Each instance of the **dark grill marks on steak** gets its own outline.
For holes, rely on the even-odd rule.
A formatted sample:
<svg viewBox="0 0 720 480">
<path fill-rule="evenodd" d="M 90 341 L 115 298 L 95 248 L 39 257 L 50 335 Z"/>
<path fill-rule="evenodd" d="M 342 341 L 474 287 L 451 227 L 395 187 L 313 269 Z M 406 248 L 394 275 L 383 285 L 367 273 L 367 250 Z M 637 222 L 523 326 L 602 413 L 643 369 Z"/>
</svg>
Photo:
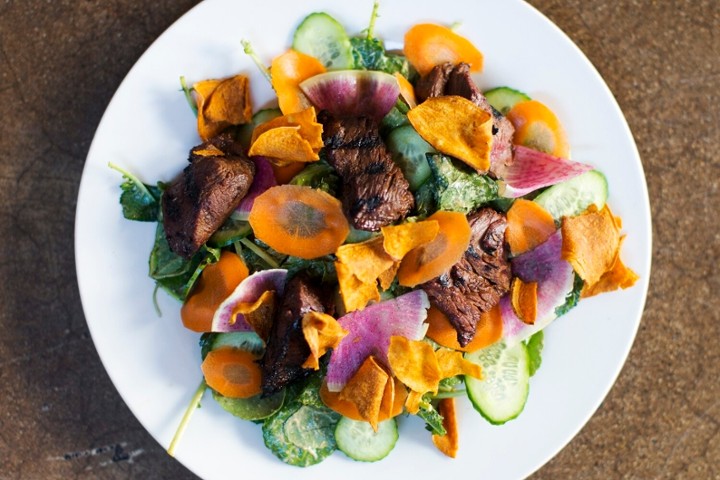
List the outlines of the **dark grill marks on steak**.
<svg viewBox="0 0 720 480">
<path fill-rule="evenodd" d="M 304 337 L 302 329 L 302 317 L 307 313 L 313 311 L 325 313 L 327 303 L 324 299 L 322 289 L 305 274 L 298 274 L 290 280 L 286 286 L 280 306 L 276 311 L 266 348 L 264 355 L 259 362 L 262 372 L 262 390 L 264 395 L 270 395 L 280 390 L 296 380 L 304 377 L 313 370 L 303 369 L 302 365 L 310 354 L 310 349 Z"/>
<path fill-rule="evenodd" d="M 409 189 L 409 184 L 395 163 L 380 136 L 377 122 L 365 117 L 351 118 L 333 118 L 326 112 L 321 112 L 319 117 L 324 127 L 323 133 L 326 157 L 343 181 L 341 196 L 344 210 L 354 227 L 361 230 L 379 231 L 381 227 L 391 224 L 405 217 L 414 205 L 414 198 Z"/>
<path fill-rule="evenodd" d="M 504 243 L 504 235 L 507 222 L 504 215 L 490 208 L 483 208 L 467 217 L 472 231 L 470 244 L 460 261 L 447 272 L 435 279 L 422 285 L 423 290 L 428 294 L 431 304 L 443 312 L 457 331 L 458 342 L 463 346 L 472 341 L 482 314 L 492 309 L 509 289 L 511 278 L 510 264 L 506 257 Z"/>
<path fill-rule="evenodd" d="M 220 139 L 217 144 L 224 146 L 225 151 L 212 144 L 218 151 L 217 155 L 213 154 L 203 155 L 195 152 L 207 151 L 213 140 L 192 149 L 190 155 L 190 165 L 185 168 L 182 174 L 171 183 L 162 196 L 163 223 L 168 243 L 172 251 L 186 258 L 192 257 L 199 249 L 225 221 L 247 193 L 253 180 L 255 172 L 254 164 L 233 146 Z"/>
<path fill-rule="evenodd" d="M 468 99 L 493 116 L 493 146 L 491 152 L 491 172 L 503 165 L 508 165 L 512 163 L 512 140 L 514 128 L 511 122 L 491 106 L 476 85 L 470 74 L 468 64 L 462 63 L 455 65 L 445 63 L 435 67 L 417 82 L 416 93 L 419 103 L 430 97 L 446 95 L 456 95 Z"/>
</svg>

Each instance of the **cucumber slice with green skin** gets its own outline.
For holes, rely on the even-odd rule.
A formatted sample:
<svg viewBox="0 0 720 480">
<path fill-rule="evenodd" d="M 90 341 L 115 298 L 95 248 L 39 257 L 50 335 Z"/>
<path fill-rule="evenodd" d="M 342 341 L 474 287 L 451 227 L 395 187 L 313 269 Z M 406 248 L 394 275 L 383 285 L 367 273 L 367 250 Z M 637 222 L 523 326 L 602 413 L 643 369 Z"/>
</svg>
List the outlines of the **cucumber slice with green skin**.
<svg viewBox="0 0 720 480">
<path fill-rule="evenodd" d="M 507 347 L 504 342 L 500 342 L 475 352 L 465 354 L 466 360 L 481 366 L 483 379 L 479 380 L 469 376 L 465 377 L 466 390 L 469 398 L 475 409 L 492 424 L 499 425 L 515 418 L 521 413 L 525 406 L 529 390 L 529 360 L 526 346 L 521 342 L 512 347 Z"/>
<path fill-rule="evenodd" d="M 557 223 L 565 216 L 575 216 L 586 210 L 591 204 L 595 204 L 598 209 L 602 209 L 606 202 L 608 195 L 608 183 L 604 175 L 595 169 L 568 180 L 554 185 L 541 193 L 533 200 L 550 213 Z"/>
<path fill-rule="evenodd" d="M 315 57 L 329 70 L 351 69 L 354 65 L 351 42 L 343 26 L 332 17 L 325 13 L 319 12 L 308 15 L 297 28 L 294 34 L 292 48 L 302 53 Z"/>
<path fill-rule="evenodd" d="M 242 419 L 254 421 L 264 419 L 269 417 L 279 410 L 283 405 L 285 397 L 285 391 L 284 389 L 268 397 L 264 397 L 260 394 L 249 398 L 230 398 L 222 395 L 213 390 L 212 392 L 214 400 L 225 410 L 233 415 Z"/>
<path fill-rule="evenodd" d="M 353 420 L 343 416 L 338 423 L 335 430 L 335 438 L 339 449 L 349 457 L 357 461 L 374 462 L 385 458 L 394 447 L 398 439 L 397 421 L 393 418 L 379 423 L 376 433 L 368 422 Z"/>
<path fill-rule="evenodd" d="M 204 334 L 201 338 L 200 342 L 201 348 L 201 356 L 203 360 L 209 352 L 224 347 L 230 347 L 248 351 L 258 355 L 263 353 L 265 345 L 262 339 L 254 332 L 230 332 L 228 333 L 214 333 Z"/>
<path fill-rule="evenodd" d="M 421 137 L 411 125 L 405 125 L 392 130 L 387 137 L 387 145 L 392 154 L 393 159 L 398 166 L 409 183 L 411 192 L 415 191 L 431 176 L 431 169 L 426 157 L 426 153 L 434 153 L 437 151 Z"/>
<path fill-rule="evenodd" d="M 520 91 L 507 87 L 499 87 L 486 91 L 484 94 L 490 105 L 504 115 L 505 115 L 518 103 L 531 100 L 531 97 Z"/>
</svg>

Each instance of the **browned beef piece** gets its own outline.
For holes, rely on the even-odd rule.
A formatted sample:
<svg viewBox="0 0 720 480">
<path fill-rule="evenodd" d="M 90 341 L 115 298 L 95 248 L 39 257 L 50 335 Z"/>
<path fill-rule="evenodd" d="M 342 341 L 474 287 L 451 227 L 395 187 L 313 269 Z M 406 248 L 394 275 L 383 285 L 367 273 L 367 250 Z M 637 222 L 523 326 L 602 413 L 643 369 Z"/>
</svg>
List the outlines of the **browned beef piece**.
<svg viewBox="0 0 720 480">
<path fill-rule="evenodd" d="M 247 193 L 253 180 L 255 172 L 254 164 L 241 154 L 209 156 L 197 155 L 193 153 L 199 147 L 195 147 L 190 154 L 191 162 L 182 173 L 165 191 L 162 198 L 163 223 L 168 243 L 172 251 L 189 259 L 225 221 Z"/>
<path fill-rule="evenodd" d="M 409 184 L 395 163 L 380 136 L 377 123 L 366 117 L 334 119 L 326 112 L 321 112 L 320 119 L 324 126 L 323 134 L 327 161 L 336 169 L 343 182 L 341 195 L 344 211 L 355 228 L 372 231 L 379 231 L 381 227 L 391 224 L 405 217 L 414 205 L 414 198 L 409 189 Z"/>
<path fill-rule="evenodd" d="M 286 286 L 280 306 L 276 311 L 265 352 L 260 362 L 262 373 L 262 390 L 264 395 L 269 395 L 280 390 L 296 380 L 304 377 L 312 371 L 301 367 L 310 354 L 310 349 L 304 337 L 302 329 L 302 317 L 307 313 L 313 311 L 325 313 L 326 309 L 322 289 L 305 274 L 298 274 L 290 280 Z"/>
<path fill-rule="evenodd" d="M 446 314 L 448 318 L 457 331 L 458 342 L 463 346 L 467 345 L 474 337 L 482 313 L 490 310 L 498 303 L 500 298 L 509 290 L 511 278 L 510 264 L 506 257 L 504 246 L 504 234 L 507 222 L 504 215 L 490 208 L 484 208 L 472 214 L 468 218 L 472 232 L 470 244 L 461 260 L 448 271 L 437 278 L 422 285 L 423 290 L 428 294 L 431 304 Z"/>
<path fill-rule="evenodd" d="M 432 97 L 446 95 L 457 95 L 470 100 L 487 112 L 493 114 L 493 146 L 491 152 L 491 170 L 493 171 L 503 165 L 508 165 L 512 163 L 512 139 L 514 128 L 511 122 L 491 106 L 476 85 L 469 72 L 469 65 L 465 63 L 460 63 L 454 66 L 448 62 L 435 67 L 432 71 L 418 81 L 416 92 L 419 101 Z"/>
</svg>

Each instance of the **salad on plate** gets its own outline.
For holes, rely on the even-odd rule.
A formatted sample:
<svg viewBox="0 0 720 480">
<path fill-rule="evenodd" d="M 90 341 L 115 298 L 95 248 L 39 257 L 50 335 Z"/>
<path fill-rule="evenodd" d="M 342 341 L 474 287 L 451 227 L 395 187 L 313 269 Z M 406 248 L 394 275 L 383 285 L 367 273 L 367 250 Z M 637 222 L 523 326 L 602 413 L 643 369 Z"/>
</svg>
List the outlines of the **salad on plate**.
<svg viewBox="0 0 720 480">
<path fill-rule="evenodd" d="M 158 223 L 148 269 L 158 288 L 182 302 L 181 325 L 199 335 L 198 388 L 168 450 L 171 454 L 206 390 L 228 414 L 258 424 L 265 444 L 282 462 L 301 467 L 317 464 L 338 449 L 353 460 L 371 462 L 387 457 L 398 440 L 398 422 L 414 415 L 424 422 L 435 447 L 449 457 L 457 456 L 461 432 L 454 403 L 466 397 L 487 421 L 498 426 L 517 417 L 526 405 L 531 377 L 540 366 L 544 327 L 573 308 L 581 298 L 632 286 L 639 277 L 621 261 L 622 222 L 607 206 L 608 183 L 600 170 L 570 157 L 570 144 L 560 121 L 549 107 L 513 87 L 501 86 L 482 92 L 475 81 L 483 68 L 483 53 L 453 27 L 428 23 L 411 26 L 400 50 L 389 50 L 375 31 L 378 7 L 375 3 L 368 28 L 354 37 L 328 13 L 313 12 L 299 22 L 290 47 L 266 66 L 247 41 L 242 43 L 275 90 L 278 104 L 255 109 L 247 75 L 180 83 L 197 119 L 198 140 L 179 176 L 149 186 L 121 167 L 110 164 L 124 176 L 119 200 L 126 219 Z"/>
</svg>

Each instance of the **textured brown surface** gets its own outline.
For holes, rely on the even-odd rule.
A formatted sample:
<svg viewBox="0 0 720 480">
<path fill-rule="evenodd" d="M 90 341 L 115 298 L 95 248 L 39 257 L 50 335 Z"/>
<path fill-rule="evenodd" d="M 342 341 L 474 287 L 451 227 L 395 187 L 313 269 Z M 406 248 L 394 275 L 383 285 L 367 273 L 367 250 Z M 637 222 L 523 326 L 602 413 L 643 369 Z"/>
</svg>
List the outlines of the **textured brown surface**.
<svg viewBox="0 0 720 480">
<path fill-rule="evenodd" d="M 186 469 L 170 458 L 141 427 L 118 396 L 103 369 L 88 333 L 76 286 L 73 247 L 73 220 L 79 179 L 92 136 L 109 99 L 135 60 L 167 26 L 195 3 L 189 0 L 159 0 L 154 2 L 81 0 L 6 0 L 0 3 L 0 103 L 3 115 L 0 140 L 0 279 L 0 399 L 0 478 L 44 479 L 194 478 Z M 720 296 L 718 215 L 720 162 L 720 3 L 716 0 L 532 0 L 532 4 L 556 22 L 586 53 L 613 90 L 633 130 L 647 175 L 654 223 L 653 268 L 648 301 L 638 337 L 616 385 L 586 427 L 557 457 L 535 474 L 534 479 L 633 479 L 720 478 Z"/>
</svg>

